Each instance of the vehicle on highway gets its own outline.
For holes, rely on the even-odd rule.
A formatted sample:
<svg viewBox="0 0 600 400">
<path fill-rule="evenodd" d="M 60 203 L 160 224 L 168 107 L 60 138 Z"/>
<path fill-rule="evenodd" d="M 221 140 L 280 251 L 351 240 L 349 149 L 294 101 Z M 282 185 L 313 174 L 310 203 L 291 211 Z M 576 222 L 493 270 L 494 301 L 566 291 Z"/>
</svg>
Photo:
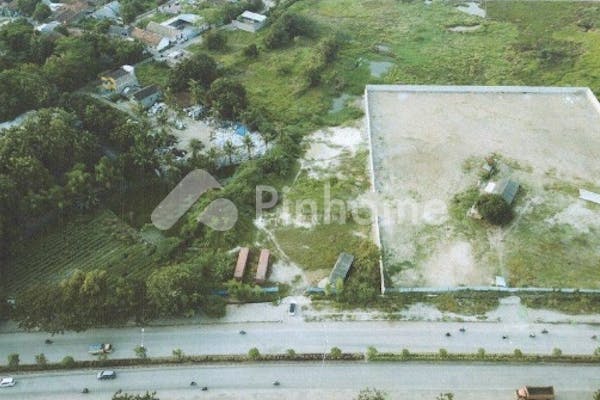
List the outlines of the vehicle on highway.
<svg viewBox="0 0 600 400">
<path fill-rule="evenodd" d="M 45 342 L 45 344 L 51 344 L 54 342 L 50 339 L 46 339 Z"/>
<path fill-rule="evenodd" d="M 246 331 L 242 330 L 240 330 L 239 333 L 241 335 L 245 335 L 246 333 Z"/>
<path fill-rule="evenodd" d="M 113 349 L 112 345 L 109 343 L 98 343 L 94 344 L 90 344 L 88 348 L 88 353 L 93 355 L 106 354 L 110 353 L 114 350 Z"/>
<path fill-rule="evenodd" d="M 278 381 L 274 381 L 273 384 L 273 386 L 280 386 L 280 382 Z"/>
<path fill-rule="evenodd" d="M 0 379 L 0 388 L 11 387 L 15 385 L 16 383 L 15 379 L 12 377 L 4 377 Z"/>
<path fill-rule="evenodd" d="M 98 371 L 97 378 L 99 380 L 104 380 L 115 379 L 117 375 L 115 371 L 109 370 L 104 370 L 99 372 Z"/>
<path fill-rule="evenodd" d="M 517 400 L 554 400 L 555 396 L 553 386 L 543 387 L 528 386 L 524 386 L 516 390 Z"/>
<path fill-rule="evenodd" d="M 85 394 L 89 393 L 89 390 L 86 386 L 84 389 L 83 387 L 82 393 Z"/>
<path fill-rule="evenodd" d="M 296 309 L 297 306 L 295 302 L 291 302 L 289 306 L 289 315 L 295 315 Z"/>
</svg>

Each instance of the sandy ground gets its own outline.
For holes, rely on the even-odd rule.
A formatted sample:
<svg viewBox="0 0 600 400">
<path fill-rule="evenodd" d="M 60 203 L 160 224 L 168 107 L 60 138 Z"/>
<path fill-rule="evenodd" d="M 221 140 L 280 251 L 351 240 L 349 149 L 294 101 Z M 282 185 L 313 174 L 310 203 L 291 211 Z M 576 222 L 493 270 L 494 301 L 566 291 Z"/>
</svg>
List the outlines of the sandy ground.
<svg viewBox="0 0 600 400">
<path fill-rule="evenodd" d="M 524 90 L 515 92 L 496 92 L 368 91 L 376 190 L 380 201 L 387 206 L 386 213 L 379 212 L 381 239 L 388 264 L 408 261 L 420 264 L 415 271 L 392 276 L 392 280 L 399 285 L 449 286 L 489 284 L 497 271 L 496 267 L 478 263 L 469 244 L 448 233 L 434 243 L 418 243 L 419 234 L 427 227 L 426 210 L 431 205 L 446 205 L 454 194 L 464 191 L 477 181 L 463 173 L 463 161 L 473 157 L 482 158 L 493 152 L 516 161 L 524 167 L 533 186 L 540 186 L 550 177 L 575 183 L 594 182 L 600 174 L 597 155 L 600 151 L 600 112 L 584 91 L 538 93 Z M 569 222 L 584 231 L 600 223 L 597 215 L 573 199 L 574 203 L 550 222 Z M 423 248 L 427 249 L 429 256 L 422 259 Z"/>
</svg>

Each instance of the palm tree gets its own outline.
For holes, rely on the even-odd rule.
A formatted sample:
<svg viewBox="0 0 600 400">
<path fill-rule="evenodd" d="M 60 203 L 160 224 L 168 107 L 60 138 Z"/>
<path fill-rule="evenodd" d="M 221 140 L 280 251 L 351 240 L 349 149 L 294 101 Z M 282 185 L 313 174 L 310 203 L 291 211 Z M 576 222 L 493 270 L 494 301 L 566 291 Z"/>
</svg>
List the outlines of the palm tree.
<svg viewBox="0 0 600 400">
<path fill-rule="evenodd" d="M 217 168 L 217 161 L 219 156 L 219 152 L 217 148 L 213 147 L 210 147 L 207 152 L 206 155 L 207 160 L 210 166 L 212 167 L 211 170 L 216 170 Z"/>
<path fill-rule="evenodd" d="M 223 149 L 224 153 L 228 156 L 229 161 L 229 165 L 233 165 L 233 161 L 232 156 L 236 153 L 236 149 L 232 142 L 229 140 L 227 140 L 224 145 Z"/>
<path fill-rule="evenodd" d="M 248 134 L 246 134 L 243 138 L 243 143 L 247 150 L 249 160 L 252 157 L 251 149 L 255 147 L 254 141 L 253 143 L 252 137 Z"/>
<path fill-rule="evenodd" d="M 198 155 L 204 148 L 205 147 L 203 143 L 199 139 L 193 138 L 195 139 L 191 139 L 189 143 L 189 147 L 192 152 L 192 159 L 196 159 Z"/>
</svg>

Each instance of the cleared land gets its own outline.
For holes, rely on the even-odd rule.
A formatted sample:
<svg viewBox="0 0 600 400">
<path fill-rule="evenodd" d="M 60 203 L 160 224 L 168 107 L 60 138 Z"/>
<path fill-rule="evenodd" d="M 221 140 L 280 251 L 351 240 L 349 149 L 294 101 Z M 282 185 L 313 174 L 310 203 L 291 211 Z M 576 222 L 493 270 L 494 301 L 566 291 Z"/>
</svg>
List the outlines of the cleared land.
<svg viewBox="0 0 600 400">
<path fill-rule="evenodd" d="M 600 172 L 597 155 L 600 151 L 600 116 L 598 102 L 586 89 L 508 88 L 389 87 L 382 86 L 367 88 L 376 192 L 385 209 L 378 212 L 386 270 L 396 286 L 431 286 L 490 285 L 495 275 L 504 275 L 511 286 L 600 287 L 599 263 L 600 250 L 600 207 L 578 200 L 578 188 L 598 189 Z M 493 178 L 512 177 L 523 186 L 515 204 L 515 219 L 507 227 L 499 228 L 466 217 L 467 210 L 473 203 L 478 193 L 479 169 L 485 157 L 493 153 L 499 157 L 500 172 Z"/>
</svg>

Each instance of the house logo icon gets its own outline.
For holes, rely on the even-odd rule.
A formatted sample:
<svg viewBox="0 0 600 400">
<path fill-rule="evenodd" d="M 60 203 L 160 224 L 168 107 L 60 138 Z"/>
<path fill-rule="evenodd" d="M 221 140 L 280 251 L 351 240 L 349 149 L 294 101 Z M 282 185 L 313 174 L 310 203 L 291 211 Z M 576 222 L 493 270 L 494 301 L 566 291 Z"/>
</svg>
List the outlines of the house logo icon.
<svg viewBox="0 0 600 400">
<path fill-rule="evenodd" d="M 161 230 L 167 230 L 174 226 L 177 221 L 182 217 L 205 192 L 215 189 L 222 189 L 222 187 L 218 182 L 211 174 L 204 170 L 196 169 L 185 176 L 178 184 L 161 202 L 153 211 L 151 215 L 151 220 L 154 226 Z M 238 211 L 236 206 L 228 199 L 220 198 L 211 202 L 202 212 L 197 219 L 197 221 L 204 224 L 217 231 L 226 231 L 232 228 L 235 224 L 238 218 Z"/>
</svg>

